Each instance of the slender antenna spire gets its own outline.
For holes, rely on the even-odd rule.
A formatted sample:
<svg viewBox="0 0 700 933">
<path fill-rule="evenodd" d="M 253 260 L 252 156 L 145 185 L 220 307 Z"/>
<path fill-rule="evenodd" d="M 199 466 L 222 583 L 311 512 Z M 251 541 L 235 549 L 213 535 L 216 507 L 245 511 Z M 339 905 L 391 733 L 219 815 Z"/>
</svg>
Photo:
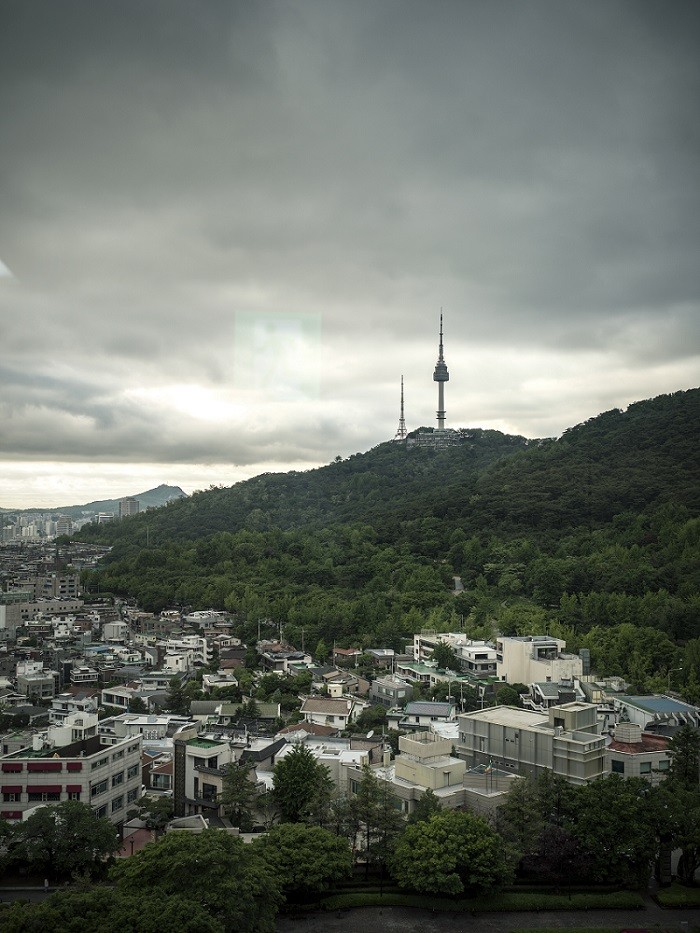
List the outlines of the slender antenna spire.
<svg viewBox="0 0 700 933">
<path fill-rule="evenodd" d="M 440 319 L 439 348 L 439 353 L 438 360 L 435 367 L 433 379 L 438 383 L 438 409 L 436 413 L 438 425 L 438 430 L 444 430 L 446 414 L 444 400 L 444 383 L 449 380 L 449 373 L 444 359 L 443 346 L 443 315 L 441 308 Z"/>
<path fill-rule="evenodd" d="M 402 374 L 401 379 L 401 393 L 400 416 L 397 432 L 394 437 L 394 441 L 401 441 L 406 440 L 407 432 L 404 414 L 404 378 Z"/>
</svg>

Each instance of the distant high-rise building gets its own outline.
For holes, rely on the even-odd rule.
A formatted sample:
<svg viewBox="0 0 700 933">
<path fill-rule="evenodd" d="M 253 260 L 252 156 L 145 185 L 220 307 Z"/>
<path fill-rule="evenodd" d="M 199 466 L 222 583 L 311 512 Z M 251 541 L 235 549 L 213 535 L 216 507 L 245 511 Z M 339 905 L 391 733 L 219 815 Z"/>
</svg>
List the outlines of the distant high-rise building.
<svg viewBox="0 0 700 933">
<path fill-rule="evenodd" d="M 437 413 L 438 430 L 444 430 L 445 426 L 445 415 L 446 417 L 444 398 L 444 383 L 449 381 L 449 373 L 444 359 L 443 348 L 443 316 L 441 312 L 440 319 L 439 354 L 435 368 L 433 378 L 438 384 L 438 408 Z"/>
<path fill-rule="evenodd" d="M 131 516 L 139 513 L 140 509 L 140 504 L 139 500 L 132 497 L 127 497 L 120 500 L 119 505 L 119 514 L 120 518 Z"/>
<path fill-rule="evenodd" d="M 56 521 L 56 536 L 70 535 L 72 531 L 72 522 L 70 517 L 60 515 Z"/>
</svg>

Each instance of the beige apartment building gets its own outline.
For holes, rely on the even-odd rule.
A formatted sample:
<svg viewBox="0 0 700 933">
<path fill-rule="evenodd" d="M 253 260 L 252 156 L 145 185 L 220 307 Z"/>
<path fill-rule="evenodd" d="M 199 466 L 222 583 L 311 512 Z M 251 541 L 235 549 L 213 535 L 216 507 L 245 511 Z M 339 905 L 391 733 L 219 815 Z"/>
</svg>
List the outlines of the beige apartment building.
<svg viewBox="0 0 700 933">
<path fill-rule="evenodd" d="M 565 653 L 566 641 L 544 635 L 529 636 L 499 637 L 496 643 L 496 669 L 498 678 L 509 683 L 521 683 L 527 685 L 532 683 L 549 682 L 559 683 L 564 680 L 579 679 L 583 673 L 583 659 L 577 655 Z"/>
<path fill-rule="evenodd" d="M 481 765 L 490 766 L 516 773 L 536 777 L 548 770 L 574 784 L 584 784 L 603 776 L 607 771 L 604 737 L 597 734 L 596 708 L 593 704 L 574 702 L 551 707 L 546 714 L 507 706 L 501 706 L 459 715 L 459 737 L 456 749 L 469 768 Z"/>
</svg>

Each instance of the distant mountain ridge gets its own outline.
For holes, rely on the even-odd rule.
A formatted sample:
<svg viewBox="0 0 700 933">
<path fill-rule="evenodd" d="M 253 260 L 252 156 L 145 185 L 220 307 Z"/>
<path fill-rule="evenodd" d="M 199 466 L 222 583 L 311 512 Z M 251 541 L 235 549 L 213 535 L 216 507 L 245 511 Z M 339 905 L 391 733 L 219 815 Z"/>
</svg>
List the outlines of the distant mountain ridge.
<svg viewBox="0 0 700 933">
<path fill-rule="evenodd" d="M 63 506 L 51 508 L 40 508 L 10 509 L 0 508 L 1 513 L 32 514 L 37 513 L 66 515 L 73 519 L 81 518 L 84 513 L 117 512 L 119 507 L 119 502 L 124 498 L 131 498 L 139 500 L 141 510 L 163 506 L 171 501 L 183 498 L 187 498 L 187 494 L 178 486 L 173 486 L 163 484 L 146 491 L 113 499 L 98 500 L 80 505 Z"/>
</svg>

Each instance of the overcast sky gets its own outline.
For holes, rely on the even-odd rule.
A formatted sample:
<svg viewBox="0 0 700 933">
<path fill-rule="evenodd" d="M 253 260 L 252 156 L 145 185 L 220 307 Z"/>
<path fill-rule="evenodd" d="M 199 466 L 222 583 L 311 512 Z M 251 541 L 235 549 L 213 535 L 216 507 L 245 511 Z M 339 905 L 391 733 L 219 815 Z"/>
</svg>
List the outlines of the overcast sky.
<svg viewBox="0 0 700 933">
<path fill-rule="evenodd" d="M 532 437 L 552 436 L 604 410 L 700 384 L 700 6 L 696 1 L 628 0 L 260 0 L 0 0 L 0 507 L 55 506 L 135 493 L 166 481 L 190 491 L 268 471 L 310 468 L 391 440 L 398 426 L 400 379 L 404 374 L 406 426 L 435 425 L 438 316 L 444 309 L 447 425 L 488 427 Z"/>
</svg>

